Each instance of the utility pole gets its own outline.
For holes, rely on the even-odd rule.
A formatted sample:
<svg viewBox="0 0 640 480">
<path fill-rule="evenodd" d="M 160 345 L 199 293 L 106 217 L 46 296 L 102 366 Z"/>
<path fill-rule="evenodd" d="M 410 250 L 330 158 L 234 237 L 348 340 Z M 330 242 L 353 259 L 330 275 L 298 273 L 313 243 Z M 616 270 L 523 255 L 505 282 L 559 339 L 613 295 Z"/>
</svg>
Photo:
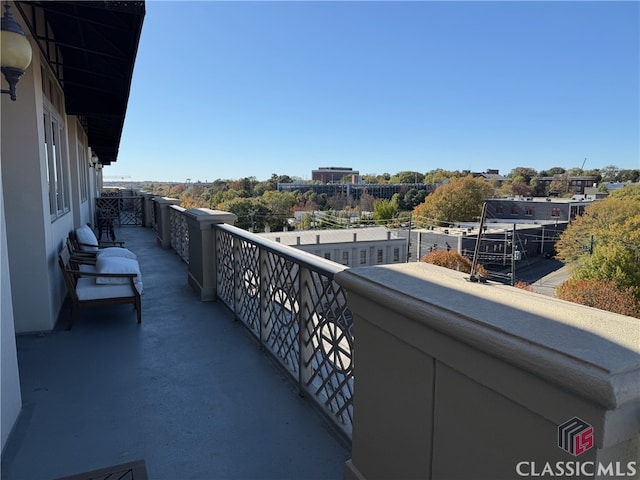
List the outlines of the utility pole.
<svg viewBox="0 0 640 480">
<path fill-rule="evenodd" d="M 410 214 L 409 224 L 408 231 L 407 251 L 407 255 L 406 262 L 408 263 L 411 256 L 411 250 L 410 252 L 411 242 L 411 236 L 412 218 L 412 214 Z"/>
<path fill-rule="evenodd" d="M 476 271 L 478 262 L 478 258 L 481 240 L 482 235 L 484 230 L 484 223 L 486 219 L 487 204 L 484 201 L 483 205 L 478 235 L 474 251 L 474 254 L 472 263 L 470 281 L 473 282 L 477 282 L 481 281 L 480 277 L 477 275 Z"/>
<path fill-rule="evenodd" d="M 515 286 L 515 273 L 516 251 L 516 224 L 513 225 L 512 242 L 512 248 L 511 271 L 511 286 Z"/>
</svg>

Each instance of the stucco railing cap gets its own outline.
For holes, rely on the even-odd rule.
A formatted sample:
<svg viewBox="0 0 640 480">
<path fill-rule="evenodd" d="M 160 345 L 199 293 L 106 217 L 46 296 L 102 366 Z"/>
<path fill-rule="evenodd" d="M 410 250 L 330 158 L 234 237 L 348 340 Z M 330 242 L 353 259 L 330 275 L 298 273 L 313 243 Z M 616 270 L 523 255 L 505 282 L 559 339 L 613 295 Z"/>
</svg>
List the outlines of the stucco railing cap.
<svg viewBox="0 0 640 480">
<path fill-rule="evenodd" d="M 181 203 L 181 200 L 176 198 L 164 197 L 154 197 L 153 200 L 154 201 L 158 203 L 167 204 L 177 204 Z"/>
<path fill-rule="evenodd" d="M 237 220 L 237 216 L 233 213 L 220 210 L 214 210 L 202 208 L 191 208 L 193 209 L 188 209 L 183 212 L 187 217 L 199 222 L 204 223 L 208 222 L 213 223 L 233 223 Z"/>
<path fill-rule="evenodd" d="M 468 281 L 469 275 L 428 264 L 416 262 L 346 270 L 336 275 L 335 280 L 346 289 L 348 295 L 350 290 L 406 317 L 469 344 L 492 355 L 503 358 L 555 383 L 575 382 L 574 387 L 584 393 L 599 389 L 598 402 L 614 406 L 640 397 L 640 319 L 620 315 L 495 283 L 473 283 Z"/>
</svg>

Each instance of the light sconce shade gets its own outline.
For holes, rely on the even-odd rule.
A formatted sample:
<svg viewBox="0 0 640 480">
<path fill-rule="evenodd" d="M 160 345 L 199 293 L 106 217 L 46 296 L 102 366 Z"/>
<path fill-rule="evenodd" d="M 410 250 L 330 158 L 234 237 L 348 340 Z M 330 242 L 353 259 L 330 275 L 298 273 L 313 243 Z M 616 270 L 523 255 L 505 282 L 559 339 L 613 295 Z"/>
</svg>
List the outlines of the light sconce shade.
<svg viewBox="0 0 640 480">
<path fill-rule="evenodd" d="M 32 52 L 30 44 L 25 35 L 23 30 L 13 17 L 10 11 L 9 1 L 5 1 L 5 12 L 1 19 L 0 58 L 0 63 L 1 71 L 9 85 L 9 90 L 2 89 L 0 92 L 10 94 L 11 100 L 16 101 L 16 85 L 26 68 L 30 65 L 32 57 Z"/>
<path fill-rule="evenodd" d="M 99 159 L 97 155 L 94 153 L 93 153 L 90 160 L 90 167 L 94 167 L 99 163 Z"/>
</svg>

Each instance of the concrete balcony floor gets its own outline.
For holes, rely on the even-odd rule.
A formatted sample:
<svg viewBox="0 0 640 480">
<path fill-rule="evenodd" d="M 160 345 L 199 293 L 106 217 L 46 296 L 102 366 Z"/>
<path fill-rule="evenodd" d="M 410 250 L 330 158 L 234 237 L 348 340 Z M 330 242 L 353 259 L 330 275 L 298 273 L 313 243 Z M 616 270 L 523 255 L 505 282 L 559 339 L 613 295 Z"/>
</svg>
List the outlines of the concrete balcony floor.
<svg viewBox="0 0 640 480">
<path fill-rule="evenodd" d="M 150 479 L 205 479 L 341 479 L 344 463 L 350 456 L 350 447 L 309 401 L 299 397 L 293 385 L 222 304 L 201 302 L 187 284 L 187 267 L 172 250 L 161 249 L 151 229 L 129 227 L 116 230 L 117 238 L 138 255 L 144 282 L 142 325 L 138 325 L 131 305 L 82 309 L 71 332 L 58 327 L 50 333 L 17 336 L 17 343 L 23 410 L 2 456 L 2 478 L 6 480 L 50 479 L 140 459 L 145 460 Z M 59 325 L 69 318 L 70 307 L 63 308 Z"/>
</svg>

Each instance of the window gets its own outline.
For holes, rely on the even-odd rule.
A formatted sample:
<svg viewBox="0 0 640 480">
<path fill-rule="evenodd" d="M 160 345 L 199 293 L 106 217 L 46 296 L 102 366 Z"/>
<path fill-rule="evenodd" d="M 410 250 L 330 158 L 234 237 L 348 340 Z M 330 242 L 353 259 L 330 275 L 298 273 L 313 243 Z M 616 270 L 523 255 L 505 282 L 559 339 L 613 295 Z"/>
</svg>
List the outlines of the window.
<svg viewBox="0 0 640 480">
<path fill-rule="evenodd" d="M 394 262 L 399 262 L 400 260 L 400 252 L 399 248 L 394 248 L 393 253 L 393 258 Z"/>
<path fill-rule="evenodd" d="M 330 252 L 325 252 L 324 254 L 324 258 L 328 260 L 331 260 L 331 256 Z"/>
<path fill-rule="evenodd" d="M 88 159 L 87 150 L 82 143 L 78 143 L 77 147 L 79 166 L 79 172 L 78 172 L 80 183 L 80 194 L 82 202 L 86 202 L 88 198 L 88 174 L 89 176 L 88 167 Z"/>
<path fill-rule="evenodd" d="M 534 208 L 529 206 L 528 205 L 525 209 L 525 215 L 528 216 L 533 216 L 534 212 Z"/>
<path fill-rule="evenodd" d="M 367 262 L 367 254 L 366 250 L 361 250 L 360 253 L 360 264 L 366 264 Z"/>
<path fill-rule="evenodd" d="M 49 206 L 52 219 L 57 218 L 70 210 L 70 182 L 68 176 L 69 169 L 67 153 L 65 149 L 65 137 L 64 124 L 60 111 L 62 95 L 58 85 L 48 71 L 42 68 L 42 84 L 44 96 L 43 103 L 44 137 L 45 158 L 49 191 Z"/>
<path fill-rule="evenodd" d="M 53 217 L 57 217 L 69 211 L 69 182 L 67 176 L 68 160 L 63 147 L 64 130 L 61 122 L 54 113 L 50 112 L 44 109 L 44 120 L 45 158 L 47 169 L 47 175 L 49 187 L 49 198 L 50 212 Z"/>
<path fill-rule="evenodd" d="M 497 204 L 496 207 L 496 214 L 503 214 L 504 212 L 504 208 L 502 204 Z"/>
<path fill-rule="evenodd" d="M 510 209 L 510 214 L 513 215 L 517 215 L 518 213 L 518 209 L 516 205 L 512 205 Z"/>
<path fill-rule="evenodd" d="M 382 249 L 378 249 L 377 252 L 377 263 L 383 263 L 383 251 Z"/>
<path fill-rule="evenodd" d="M 347 251 L 343 251 L 342 254 L 342 262 L 344 265 L 348 265 L 349 263 L 349 252 Z"/>
<path fill-rule="evenodd" d="M 554 217 L 560 217 L 560 208 L 557 207 L 553 207 L 551 210 L 551 216 Z"/>
</svg>

